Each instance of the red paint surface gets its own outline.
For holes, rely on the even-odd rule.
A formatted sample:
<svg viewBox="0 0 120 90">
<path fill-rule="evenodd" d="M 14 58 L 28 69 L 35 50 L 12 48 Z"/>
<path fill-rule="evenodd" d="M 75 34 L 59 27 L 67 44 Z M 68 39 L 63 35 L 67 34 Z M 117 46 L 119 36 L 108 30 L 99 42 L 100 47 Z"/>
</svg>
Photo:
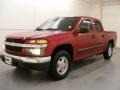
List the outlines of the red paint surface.
<svg viewBox="0 0 120 90">
<path fill-rule="evenodd" d="M 88 57 L 92 55 L 99 54 L 105 51 L 107 45 L 110 40 L 114 40 L 114 44 L 116 44 L 116 39 L 117 37 L 116 32 L 112 32 L 104 31 L 104 30 L 103 28 L 103 32 L 98 33 L 96 32 L 94 24 L 93 25 L 93 29 L 94 29 L 92 33 L 81 34 L 80 35 L 77 31 L 79 23 L 85 18 L 92 19 L 90 20 L 95 20 L 95 18 L 88 17 L 82 16 L 79 18 L 79 20 L 74 29 L 71 31 L 61 32 L 63 31 L 36 31 L 26 32 L 18 33 L 11 35 L 7 36 L 7 38 L 21 38 L 25 40 L 38 39 L 47 39 L 48 41 L 48 47 L 47 47 L 45 52 L 45 56 L 51 56 L 55 48 L 60 45 L 68 44 L 72 45 L 73 51 L 73 60 L 76 61 L 86 57 Z M 79 52 L 79 50 L 92 47 L 93 47 L 97 45 L 102 45 L 104 46 L 99 48 L 83 51 L 84 52 Z M 96 38 L 92 38 L 92 37 L 94 34 Z M 104 37 L 101 36 L 104 35 Z M 22 54 L 24 54 L 23 52 Z"/>
</svg>

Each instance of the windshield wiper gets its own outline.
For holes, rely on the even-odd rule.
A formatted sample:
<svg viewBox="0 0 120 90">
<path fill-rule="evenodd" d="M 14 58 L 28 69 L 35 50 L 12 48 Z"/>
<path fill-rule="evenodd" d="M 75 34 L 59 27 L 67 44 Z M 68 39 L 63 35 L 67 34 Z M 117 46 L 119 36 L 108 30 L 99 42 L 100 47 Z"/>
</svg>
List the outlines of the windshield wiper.
<svg viewBox="0 0 120 90">
<path fill-rule="evenodd" d="M 48 28 L 45 30 L 58 30 L 55 28 Z"/>
<path fill-rule="evenodd" d="M 38 30 L 43 30 L 45 29 L 39 28 L 35 29 Z"/>
<path fill-rule="evenodd" d="M 59 29 L 53 28 L 48 28 L 44 30 L 50 30 L 57 31 Z"/>
<path fill-rule="evenodd" d="M 35 30 L 50 30 L 57 31 L 59 29 L 53 28 L 48 28 L 46 29 L 38 28 Z"/>
</svg>

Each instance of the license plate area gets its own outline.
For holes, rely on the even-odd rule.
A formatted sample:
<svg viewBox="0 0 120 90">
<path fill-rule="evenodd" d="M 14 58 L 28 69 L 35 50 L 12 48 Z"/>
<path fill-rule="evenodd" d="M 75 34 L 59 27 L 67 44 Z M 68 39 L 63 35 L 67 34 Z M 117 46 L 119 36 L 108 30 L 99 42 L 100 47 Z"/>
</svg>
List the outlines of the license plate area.
<svg viewBox="0 0 120 90">
<path fill-rule="evenodd" d="M 7 56 L 5 56 L 5 63 L 9 65 L 12 65 L 12 58 Z"/>
</svg>

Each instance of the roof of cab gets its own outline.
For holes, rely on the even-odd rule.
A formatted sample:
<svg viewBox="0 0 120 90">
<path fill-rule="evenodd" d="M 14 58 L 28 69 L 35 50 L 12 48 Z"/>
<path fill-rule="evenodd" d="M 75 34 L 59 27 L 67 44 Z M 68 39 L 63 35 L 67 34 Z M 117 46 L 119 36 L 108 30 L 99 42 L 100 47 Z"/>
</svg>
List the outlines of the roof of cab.
<svg viewBox="0 0 120 90">
<path fill-rule="evenodd" d="M 67 17 L 76 18 L 87 18 L 92 19 L 97 21 L 101 21 L 98 19 L 93 17 L 87 16 L 69 16 Z"/>
<path fill-rule="evenodd" d="M 96 20 L 100 20 L 98 19 L 93 17 L 87 16 L 78 16 L 81 18 L 88 18 Z"/>
<path fill-rule="evenodd" d="M 98 19 L 93 17 L 87 16 L 72 16 L 70 17 L 79 18 L 88 18 L 96 20 L 97 20 L 101 21 Z"/>
</svg>

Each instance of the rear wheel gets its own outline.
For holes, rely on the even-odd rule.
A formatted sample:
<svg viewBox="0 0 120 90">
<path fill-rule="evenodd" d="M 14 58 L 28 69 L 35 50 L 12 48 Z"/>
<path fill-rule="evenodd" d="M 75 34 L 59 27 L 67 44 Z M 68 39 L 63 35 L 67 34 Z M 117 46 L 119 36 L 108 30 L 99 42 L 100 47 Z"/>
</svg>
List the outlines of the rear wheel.
<svg viewBox="0 0 120 90">
<path fill-rule="evenodd" d="M 60 80 L 66 77 L 67 76 L 71 66 L 71 60 L 70 56 L 68 52 L 64 50 L 60 50 L 62 51 L 59 51 L 54 55 L 50 65 L 49 75 L 55 80 Z"/>
<path fill-rule="evenodd" d="M 105 60 L 109 60 L 112 56 L 113 52 L 113 44 L 112 43 L 108 43 L 106 51 L 103 53 L 103 57 L 104 55 Z"/>
</svg>

